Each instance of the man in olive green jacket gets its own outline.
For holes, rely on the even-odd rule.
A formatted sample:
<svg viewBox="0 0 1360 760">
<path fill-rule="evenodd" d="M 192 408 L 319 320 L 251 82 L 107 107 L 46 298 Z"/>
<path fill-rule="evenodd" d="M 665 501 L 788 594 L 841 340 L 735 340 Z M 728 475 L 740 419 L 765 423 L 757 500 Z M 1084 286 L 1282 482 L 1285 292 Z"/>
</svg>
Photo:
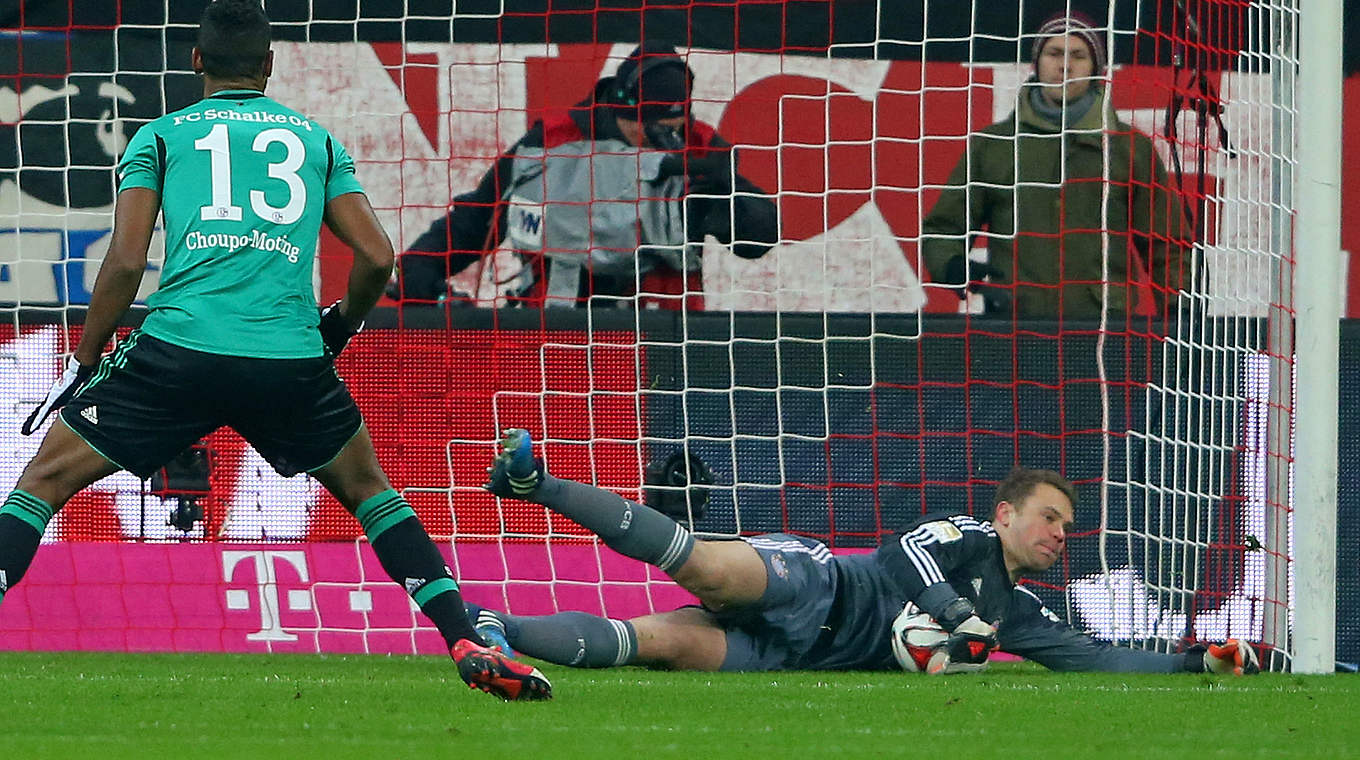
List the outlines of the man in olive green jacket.
<svg viewBox="0 0 1360 760">
<path fill-rule="evenodd" d="M 1041 27 L 1034 45 L 1035 75 L 1021 87 L 1016 110 L 1006 119 L 970 136 L 966 153 L 950 175 L 946 187 L 922 226 L 922 254 L 934 282 L 955 284 L 962 299 L 965 285 L 986 295 L 987 311 L 1024 317 L 1094 319 L 1100 316 L 1103 302 L 1120 319 L 1137 305 L 1137 292 L 1130 280 L 1149 280 L 1157 314 L 1174 301 L 1176 290 L 1189 283 L 1185 253 L 1191 243 L 1181 204 L 1148 137 L 1116 119 L 1100 77 L 1105 66 L 1104 40 L 1083 15 L 1056 15 Z M 968 262 L 967 252 L 977 234 L 988 237 L 989 263 Z"/>
</svg>

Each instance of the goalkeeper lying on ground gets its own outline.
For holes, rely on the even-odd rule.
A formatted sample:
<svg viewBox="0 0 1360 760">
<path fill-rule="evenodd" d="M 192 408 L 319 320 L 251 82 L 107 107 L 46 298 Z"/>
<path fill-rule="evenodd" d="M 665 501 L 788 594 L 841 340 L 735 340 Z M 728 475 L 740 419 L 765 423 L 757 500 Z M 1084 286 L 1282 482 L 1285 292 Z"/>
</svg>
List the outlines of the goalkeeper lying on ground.
<svg viewBox="0 0 1360 760">
<path fill-rule="evenodd" d="M 511 429 L 504 436 L 486 488 L 496 495 L 540 503 L 597 533 L 607 546 L 624 555 L 656 565 L 703 604 L 623 621 L 573 611 L 544 616 L 518 616 L 467 605 L 480 634 L 504 637 L 506 645 L 533 657 L 576 667 L 606 667 L 635 664 L 682 669 L 747 671 L 903 668 L 938 673 L 977 670 L 996 648 L 1059 670 L 1254 673 L 1259 669 L 1253 648 L 1237 641 L 1170 654 L 1111 646 L 1061 623 L 1031 592 L 1015 584 L 1022 576 L 1046 571 L 1061 555 L 1074 512 L 1075 488 L 1055 471 L 1015 468 L 998 487 L 993 520 L 982 523 L 965 514 L 927 515 L 868 554 L 835 556 L 820 542 L 783 533 L 735 540 L 695 540 L 683 526 L 651 508 L 588 485 L 551 477 L 533 457 L 529 433 Z M 901 617 L 936 629 L 928 651 L 893 650 L 894 621 Z"/>
</svg>

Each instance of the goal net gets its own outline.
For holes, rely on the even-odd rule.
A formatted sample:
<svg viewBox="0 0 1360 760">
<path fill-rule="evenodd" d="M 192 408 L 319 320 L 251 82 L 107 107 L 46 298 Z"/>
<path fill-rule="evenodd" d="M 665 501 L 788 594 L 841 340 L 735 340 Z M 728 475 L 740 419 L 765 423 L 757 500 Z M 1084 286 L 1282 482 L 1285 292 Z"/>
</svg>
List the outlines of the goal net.
<svg viewBox="0 0 1360 760">
<path fill-rule="evenodd" d="M 1079 484 L 1080 500 L 1066 558 L 1032 585 L 1054 612 L 1104 639 L 1174 651 L 1189 641 L 1244 637 L 1288 654 L 1292 414 L 1291 277 L 1296 13 L 1289 6 L 1230 1 L 974 4 L 914 3 L 684 4 L 653 10 L 529 11 L 516 2 L 458 3 L 457 16 L 394 0 L 337 12 L 324 2 L 266 3 L 278 30 L 270 95 L 326 125 L 355 157 L 362 183 L 399 250 L 411 249 L 444 215 L 485 201 L 463 199 L 536 121 L 566 124 L 643 37 L 671 43 L 693 74 L 691 115 L 735 147 L 743 186 L 701 192 L 723 210 L 701 228 L 693 204 L 674 204 L 685 235 L 650 242 L 651 272 L 630 272 L 586 307 L 572 297 L 519 298 L 532 274 L 590 250 L 524 256 L 509 194 L 481 211 L 494 230 L 435 298 L 387 299 L 338 364 L 369 422 L 384 466 L 433 534 L 452 537 L 452 558 L 468 599 L 528 614 L 574 608 L 622 617 L 667 608 L 685 599 L 664 576 L 614 555 L 573 523 L 532 505 L 494 499 L 480 489 L 501 428 L 530 428 L 551 471 L 642 500 L 646 476 L 677 452 L 699 458 L 714 476 L 698 500 L 673 485 L 654 488 L 703 537 L 791 531 L 855 552 L 925 511 L 967 510 L 988 518 L 996 484 L 1014 464 L 1056 469 Z M 110 229 L 116 159 L 137 127 L 200 96 L 188 63 L 196 19 L 178 2 L 84 11 L 81 3 L 25 3 L 16 27 L 0 34 L 9 75 L 0 86 L 0 259 L 4 472 L 11 484 L 38 444 L 16 432 L 73 347 Z M 44 541 L 185 542 L 218 546 L 360 542 L 359 526 L 311 479 L 280 479 L 237 435 L 218 431 L 155 483 L 114 475 L 76 498 L 53 522 Z M 401 627 L 427 625 L 405 608 L 383 625 L 354 593 L 382 585 L 370 573 L 321 578 L 315 569 L 272 603 L 278 629 L 304 634 L 300 647 L 326 648 L 329 634 L 355 635 L 366 649 L 421 648 Z M 1037 30 L 1051 12 L 1086 11 L 1098 60 L 1064 109 L 1035 87 Z M 320 303 L 343 294 L 349 253 L 324 231 L 315 272 Z M 732 204 L 733 196 L 769 204 L 777 216 L 777 240 L 762 241 Z M 962 300 L 947 276 L 952 259 L 975 280 L 990 279 Z M 1060 125 L 1046 137 L 1027 134 L 1046 104 Z M 141 296 L 153 290 L 164 247 L 157 235 Z M 537 200 L 540 220 L 572 200 Z M 345 616 L 325 612 L 332 594 L 349 601 Z M 732 243 L 765 251 L 757 257 L 735 256 Z M 615 142 L 579 160 L 621 153 Z M 1021 138 L 1005 133 L 1019 108 Z"/>
</svg>

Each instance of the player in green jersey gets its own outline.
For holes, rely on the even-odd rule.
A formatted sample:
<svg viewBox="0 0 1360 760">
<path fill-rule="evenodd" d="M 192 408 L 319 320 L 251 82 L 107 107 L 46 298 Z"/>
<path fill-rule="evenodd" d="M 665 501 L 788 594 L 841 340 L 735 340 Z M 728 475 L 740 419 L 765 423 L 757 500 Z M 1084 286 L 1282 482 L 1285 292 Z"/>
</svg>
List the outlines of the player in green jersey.
<svg viewBox="0 0 1360 760">
<path fill-rule="evenodd" d="M 146 479 L 179 452 L 219 426 L 232 426 L 283 476 L 306 472 L 318 479 L 360 522 L 384 569 L 407 590 L 445 638 L 463 680 L 507 699 L 548 699 L 551 684 L 535 669 L 486 646 L 468 624 L 457 584 L 411 507 L 389 484 L 357 407 L 332 364 L 380 296 L 393 264 L 393 248 L 355 176 L 354 164 L 342 145 L 321 126 L 263 95 L 273 67 L 269 21 L 257 0 L 215 0 L 204 10 L 191 62 L 204 81 L 204 100 L 141 127 L 122 158 L 112 240 L 95 285 L 79 345 L 46 399 L 23 426 L 32 434 L 54 409 L 62 411 L 0 510 L 0 597 L 24 576 L 53 513 L 86 485 L 124 468 Z M 355 253 L 346 296 L 321 312 L 312 296 L 312 264 L 322 221 Z M 138 289 L 158 212 L 164 216 L 167 257 L 143 325 L 106 356 L 100 357 Z"/>
</svg>

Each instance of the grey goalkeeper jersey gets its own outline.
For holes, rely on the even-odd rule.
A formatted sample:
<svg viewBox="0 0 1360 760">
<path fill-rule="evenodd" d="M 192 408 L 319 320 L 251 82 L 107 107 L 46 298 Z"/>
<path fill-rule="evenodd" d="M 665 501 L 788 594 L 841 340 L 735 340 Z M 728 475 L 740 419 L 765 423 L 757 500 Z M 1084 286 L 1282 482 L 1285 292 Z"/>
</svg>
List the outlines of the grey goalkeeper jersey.
<svg viewBox="0 0 1360 760">
<path fill-rule="evenodd" d="M 1186 668 L 1186 656 L 1119 647 L 1094 639 L 1059 620 L 1032 592 L 1011 582 L 1005 568 L 1000 541 L 990 524 L 966 515 L 936 515 L 925 515 L 902 533 L 889 537 L 874 553 L 836 557 L 837 597 L 826 623 L 827 634 L 799 665 L 808 669 L 889 669 L 897 667 L 890 649 L 891 624 L 909 600 L 936 617 L 945 604 L 960 596 L 970 599 L 980 617 L 997 624 L 1000 649 L 1058 671 L 1179 672 Z"/>
</svg>

